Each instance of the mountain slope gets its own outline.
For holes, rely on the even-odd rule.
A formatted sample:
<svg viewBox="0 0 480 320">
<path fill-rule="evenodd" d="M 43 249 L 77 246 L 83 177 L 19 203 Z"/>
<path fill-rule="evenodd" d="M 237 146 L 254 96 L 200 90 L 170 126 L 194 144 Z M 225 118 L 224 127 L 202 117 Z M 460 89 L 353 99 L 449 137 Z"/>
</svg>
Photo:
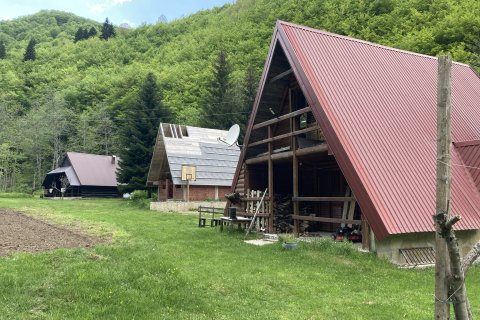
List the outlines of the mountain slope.
<svg viewBox="0 0 480 320">
<path fill-rule="evenodd" d="M 7 58 L 0 61 L 0 146 L 7 144 L 19 157 L 19 166 L 15 171 L 19 181 L 31 185 L 32 176 L 36 173 L 36 179 L 49 169 L 56 155 L 66 150 L 92 152 L 101 152 L 97 144 L 88 142 L 101 137 L 88 138 L 87 129 L 97 130 L 103 120 L 95 119 L 101 114 L 104 120 L 114 121 L 115 126 L 112 134 L 117 141 L 126 116 L 125 112 L 135 101 L 140 87 L 149 71 L 155 75 L 165 104 L 172 112 L 177 122 L 199 126 L 202 122 L 202 112 L 213 76 L 213 65 L 220 50 L 225 51 L 231 68 L 231 88 L 227 101 L 232 112 L 243 112 L 251 98 L 244 95 L 247 71 L 252 70 L 257 82 L 264 63 L 276 19 L 289 21 L 390 46 L 431 55 L 450 53 L 456 61 L 468 63 L 480 72 L 480 44 L 478 38 L 480 31 L 480 2 L 476 0 L 438 0 L 434 1 L 414 0 L 239 0 L 234 4 L 203 11 L 169 23 L 142 26 L 133 30 L 117 29 L 117 37 L 102 42 L 98 37 L 74 43 L 73 38 L 78 27 L 100 27 L 99 23 L 59 11 L 42 11 L 34 15 L 0 23 L 0 40 L 7 44 Z M 55 138 L 50 134 L 41 150 L 25 145 L 31 132 L 23 129 L 24 139 L 12 139 L 13 134 L 41 113 L 40 109 L 52 95 L 59 101 L 58 109 L 67 108 L 69 128 L 61 136 L 61 145 L 55 145 Z M 27 42 L 33 37 L 39 42 L 36 47 L 37 57 L 35 61 L 21 62 Z M 41 154 L 42 164 L 40 170 L 34 161 L 37 152 Z M 113 143 L 109 152 L 116 152 L 117 143 Z M 207 117 L 227 117 L 220 114 Z M 45 117 L 51 116 L 46 109 Z"/>
</svg>

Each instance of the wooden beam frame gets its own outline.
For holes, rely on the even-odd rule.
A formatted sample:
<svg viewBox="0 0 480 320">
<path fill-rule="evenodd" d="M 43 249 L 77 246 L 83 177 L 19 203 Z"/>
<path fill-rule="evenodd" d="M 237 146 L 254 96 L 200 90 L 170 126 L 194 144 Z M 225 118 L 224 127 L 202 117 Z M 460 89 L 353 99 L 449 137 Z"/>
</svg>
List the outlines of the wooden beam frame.
<svg viewBox="0 0 480 320">
<path fill-rule="evenodd" d="M 327 201 L 336 202 L 351 201 L 356 200 L 355 197 L 292 197 L 292 201 L 297 202 L 302 202 L 300 201 L 309 202 L 329 202 Z M 349 219 L 344 219 L 347 220 Z"/>
<path fill-rule="evenodd" d="M 311 127 L 300 130 L 294 131 L 269 138 L 263 140 L 255 141 L 256 142 L 249 143 L 247 147 L 253 147 L 267 143 L 287 138 L 312 131 L 321 129 L 316 125 Z M 291 122 L 295 118 L 290 118 Z"/>
<path fill-rule="evenodd" d="M 326 143 L 311 147 L 299 149 L 295 151 L 296 156 L 302 156 L 319 153 L 328 151 L 328 145 Z M 245 160 L 245 163 L 248 165 L 262 163 L 267 162 L 270 156 L 266 155 L 264 156 L 256 157 Z M 289 158 L 293 157 L 293 151 L 288 151 L 270 155 L 273 161 L 283 159 Z"/>
<path fill-rule="evenodd" d="M 269 81 L 269 85 L 270 84 L 287 76 L 291 74 L 292 72 L 293 74 L 293 68 L 292 70 L 291 68 L 286 71 L 281 73 L 274 77 Z"/>
<path fill-rule="evenodd" d="M 277 123 L 281 121 L 286 120 L 293 117 L 309 112 L 313 111 L 309 105 L 308 107 L 297 110 L 298 111 L 291 112 L 287 114 L 281 115 L 273 119 L 262 122 L 255 125 L 253 125 L 252 130 L 254 130 Z"/>
<path fill-rule="evenodd" d="M 309 221 L 321 222 L 332 223 L 336 223 L 355 224 L 361 224 L 363 220 L 355 220 L 336 218 L 320 217 L 314 216 L 294 215 L 292 215 L 292 219 L 296 220 Z"/>
</svg>

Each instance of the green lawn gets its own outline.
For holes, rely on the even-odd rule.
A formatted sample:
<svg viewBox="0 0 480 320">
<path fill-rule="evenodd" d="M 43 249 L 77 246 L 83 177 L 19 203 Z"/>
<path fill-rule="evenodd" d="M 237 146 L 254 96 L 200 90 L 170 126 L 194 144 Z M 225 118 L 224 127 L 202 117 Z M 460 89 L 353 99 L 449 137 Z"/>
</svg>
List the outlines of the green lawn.
<svg viewBox="0 0 480 320">
<path fill-rule="evenodd" d="M 112 242 L 89 249 L 62 249 L 44 253 L 22 253 L 0 258 L 0 319 L 389 319 L 433 319 L 433 270 L 400 270 L 370 254 L 359 254 L 347 244 L 324 242 L 313 244 L 303 244 L 297 251 L 283 251 L 278 244 L 262 247 L 243 244 L 241 235 L 235 232 L 220 233 L 216 228 L 198 229 L 196 215 L 149 212 L 141 209 L 124 200 L 53 201 L 36 199 L 0 198 L 0 207 L 13 208 L 36 215 L 44 212 L 46 218 L 87 230 L 93 233 L 112 237 Z M 480 268 L 475 267 L 469 272 L 467 285 L 475 315 L 480 317 Z"/>
</svg>

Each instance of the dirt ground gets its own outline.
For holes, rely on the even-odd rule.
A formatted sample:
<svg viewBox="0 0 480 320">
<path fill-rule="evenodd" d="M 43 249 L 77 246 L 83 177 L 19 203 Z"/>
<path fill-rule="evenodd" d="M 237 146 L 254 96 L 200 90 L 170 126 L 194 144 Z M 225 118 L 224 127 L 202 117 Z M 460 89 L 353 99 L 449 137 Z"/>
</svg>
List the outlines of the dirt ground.
<svg viewBox="0 0 480 320">
<path fill-rule="evenodd" d="M 84 235 L 61 226 L 50 223 L 13 211 L 0 208 L 0 256 L 13 252 L 33 252 L 46 251 L 59 248 L 90 247 L 102 241 L 98 238 Z"/>
</svg>

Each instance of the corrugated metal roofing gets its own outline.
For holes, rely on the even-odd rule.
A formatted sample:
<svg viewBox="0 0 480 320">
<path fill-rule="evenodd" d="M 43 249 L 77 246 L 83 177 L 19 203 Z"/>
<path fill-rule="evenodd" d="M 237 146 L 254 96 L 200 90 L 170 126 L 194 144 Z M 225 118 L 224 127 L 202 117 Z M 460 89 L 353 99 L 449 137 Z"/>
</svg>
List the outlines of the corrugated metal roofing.
<svg viewBox="0 0 480 320">
<path fill-rule="evenodd" d="M 81 185 L 86 186 L 106 186 L 117 187 L 116 171 L 118 170 L 118 158 L 113 161 L 112 156 L 108 156 L 73 152 L 67 152 L 66 159 L 67 157 L 76 174 Z"/>
<path fill-rule="evenodd" d="M 220 137 L 225 137 L 228 131 L 188 126 L 185 126 L 186 134 L 175 137 L 167 137 L 163 131 L 165 127 L 169 131 L 174 125 L 161 123 L 160 126 L 147 180 L 147 184 L 152 184 L 160 179 L 168 171 L 171 175 L 172 182 L 177 185 L 186 184 L 186 181 L 181 181 L 181 171 L 182 165 L 192 165 L 196 166 L 196 181 L 192 181 L 190 185 L 199 185 L 230 186 L 234 175 L 240 152 L 239 146 L 229 146 L 217 139 Z M 182 131 L 177 128 L 178 132 Z"/>
<path fill-rule="evenodd" d="M 266 76 L 269 72 L 270 65 L 274 63 L 273 53 L 278 47 L 283 51 L 326 139 L 330 150 L 334 155 L 376 237 L 380 240 L 388 234 L 427 232 L 434 231 L 432 216 L 435 212 L 436 146 L 436 112 L 437 58 L 387 47 L 306 27 L 279 21 L 276 28 L 245 138 L 247 145 L 265 87 Z M 480 140 L 480 79 L 466 64 L 452 63 L 452 140 L 456 142 Z M 461 149 L 452 149 L 452 212 L 462 215 L 462 219 L 455 227 L 461 230 L 480 229 L 480 195 L 474 183 L 476 177 L 465 166 L 466 156 Z M 238 178 L 243 163 L 239 163 L 235 174 Z M 471 162 L 476 154 L 467 156 Z"/>
<path fill-rule="evenodd" d="M 473 182 L 480 193 L 480 140 L 476 141 L 469 141 L 465 142 L 455 143 L 455 147 L 461 158 L 464 163 L 459 165 L 465 165 L 465 169 L 469 172 L 473 181 Z"/>
<path fill-rule="evenodd" d="M 277 27 L 279 37 L 299 82 L 305 86 L 307 98 L 334 154 L 362 209 L 377 237 L 382 238 L 387 234 L 433 231 L 432 215 L 435 211 L 436 145 L 436 104 L 437 58 L 395 49 L 284 22 L 278 22 Z M 480 78 L 466 65 L 453 62 L 452 71 L 452 141 L 480 140 Z M 456 225 L 457 229 L 480 229 L 480 197 L 464 167 L 454 165 L 453 172 L 451 211 L 462 215 L 462 220 Z M 457 152 L 452 152 L 452 163 L 463 163 Z"/>
</svg>

